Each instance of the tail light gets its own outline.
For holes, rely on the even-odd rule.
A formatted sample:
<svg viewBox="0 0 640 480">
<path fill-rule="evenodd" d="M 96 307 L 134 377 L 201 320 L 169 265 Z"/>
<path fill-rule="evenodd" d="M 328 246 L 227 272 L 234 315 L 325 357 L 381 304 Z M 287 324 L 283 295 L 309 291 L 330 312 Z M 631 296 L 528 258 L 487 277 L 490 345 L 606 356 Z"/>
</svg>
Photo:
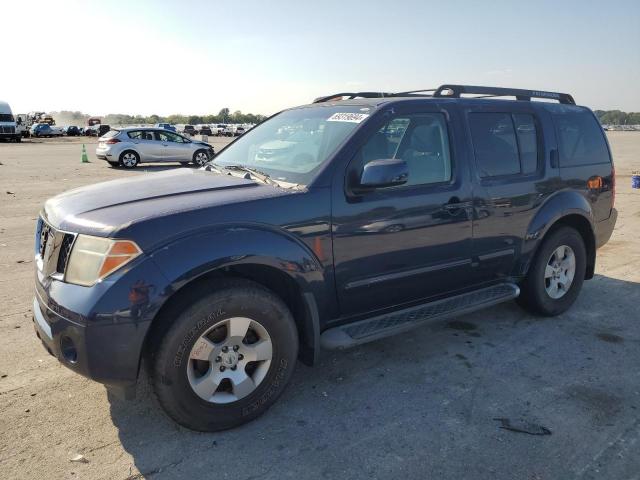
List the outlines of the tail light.
<svg viewBox="0 0 640 480">
<path fill-rule="evenodd" d="M 115 144 L 120 142 L 120 140 L 116 138 L 111 138 L 104 143 L 109 144 Z"/>
<path fill-rule="evenodd" d="M 612 163 L 612 178 L 611 182 L 612 186 L 612 209 L 615 205 L 616 189 L 616 176 L 615 167 Z"/>
</svg>

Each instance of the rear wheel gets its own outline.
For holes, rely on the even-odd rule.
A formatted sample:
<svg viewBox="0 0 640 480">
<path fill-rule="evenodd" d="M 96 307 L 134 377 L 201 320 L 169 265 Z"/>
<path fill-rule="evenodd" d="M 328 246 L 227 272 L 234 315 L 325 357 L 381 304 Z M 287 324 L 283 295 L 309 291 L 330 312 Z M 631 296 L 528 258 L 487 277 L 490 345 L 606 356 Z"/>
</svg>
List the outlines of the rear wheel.
<svg viewBox="0 0 640 480">
<path fill-rule="evenodd" d="M 175 320 L 162 337 L 152 359 L 152 383 L 159 402 L 170 417 L 183 426 L 197 431 L 217 431 L 240 425 L 257 417 L 266 411 L 283 391 L 293 372 L 298 350 L 297 330 L 291 314 L 280 298 L 260 285 L 245 281 L 227 281 L 210 285 L 187 301 Z"/>
<path fill-rule="evenodd" d="M 554 316 L 564 312 L 574 303 L 581 289 L 584 280 L 586 269 L 586 250 L 584 242 L 581 236 L 575 229 L 568 227 L 562 227 L 549 234 L 540 247 L 525 279 L 521 286 L 521 294 L 517 302 L 527 309 L 546 316 Z"/>
<path fill-rule="evenodd" d="M 123 167 L 128 168 L 135 168 L 139 162 L 139 156 L 136 152 L 132 151 L 125 151 L 120 155 L 119 162 Z"/>
</svg>

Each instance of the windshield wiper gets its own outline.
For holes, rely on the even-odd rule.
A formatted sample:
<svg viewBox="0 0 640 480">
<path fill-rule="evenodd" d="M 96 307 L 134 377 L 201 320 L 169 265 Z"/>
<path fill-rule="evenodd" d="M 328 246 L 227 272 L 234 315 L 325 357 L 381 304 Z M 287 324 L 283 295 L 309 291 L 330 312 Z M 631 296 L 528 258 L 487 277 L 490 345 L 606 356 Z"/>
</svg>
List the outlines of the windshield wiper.
<svg viewBox="0 0 640 480">
<path fill-rule="evenodd" d="M 278 181 L 274 180 L 267 174 L 258 170 L 238 164 L 239 165 L 216 165 L 214 166 L 229 170 L 233 170 L 242 171 L 247 173 L 251 176 L 257 179 L 266 184 L 281 187 Z"/>
</svg>

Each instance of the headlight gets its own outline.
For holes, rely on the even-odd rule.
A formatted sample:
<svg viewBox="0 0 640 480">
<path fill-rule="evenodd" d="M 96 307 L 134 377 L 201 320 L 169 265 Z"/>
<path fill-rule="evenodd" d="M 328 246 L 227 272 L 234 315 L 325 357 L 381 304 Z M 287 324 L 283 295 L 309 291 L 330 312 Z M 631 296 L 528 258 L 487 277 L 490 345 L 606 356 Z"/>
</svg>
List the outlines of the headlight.
<svg viewBox="0 0 640 480">
<path fill-rule="evenodd" d="M 67 282 L 84 286 L 91 286 L 130 262 L 142 253 L 140 249 L 135 242 L 127 240 L 118 240 L 79 234 L 74 243 L 66 269 L 65 278 Z"/>
</svg>

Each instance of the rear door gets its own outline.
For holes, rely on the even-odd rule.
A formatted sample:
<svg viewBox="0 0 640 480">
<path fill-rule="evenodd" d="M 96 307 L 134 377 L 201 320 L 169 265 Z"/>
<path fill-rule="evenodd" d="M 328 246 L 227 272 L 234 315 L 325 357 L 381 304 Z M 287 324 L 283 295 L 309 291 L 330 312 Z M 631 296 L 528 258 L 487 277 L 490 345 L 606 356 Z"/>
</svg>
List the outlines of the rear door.
<svg viewBox="0 0 640 480">
<path fill-rule="evenodd" d="M 128 136 L 135 145 L 138 152 L 143 162 L 156 161 L 161 161 L 163 157 L 163 150 L 162 143 L 157 138 L 154 130 L 141 130 L 137 131 L 132 131 L 128 133 Z"/>
<path fill-rule="evenodd" d="M 473 156 L 474 198 L 473 251 L 474 263 L 473 276 L 480 282 L 493 281 L 510 276 L 521 251 L 527 229 L 537 208 L 552 191 L 550 179 L 545 178 L 545 156 L 551 151 L 545 144 L 541 118 L 530 102 L 505 102 L 472 100 L 463 111 L 469 134 L 469 147 Z"/>
<path fill-rule="evenodd" d="M 468 285 L 471 262 L 471 191 L 467 171 L 455 146 L 454 126 L 450 120 L 452 112 L 441 108 L 435 103 L 424 104 L 420 107 L 398 107 L 369 127 L 370 133 L 346 168 L 337 175 L 333 190 L 333 240 L 336 286 L 342 315 L 347 316 L 424 300 Z M 355 194 L 351 184 L 360 177 L 364 164 L 384 158 L 400 158 L 408 162 L 409 179 L 406 185 Z"/>
</svg>

